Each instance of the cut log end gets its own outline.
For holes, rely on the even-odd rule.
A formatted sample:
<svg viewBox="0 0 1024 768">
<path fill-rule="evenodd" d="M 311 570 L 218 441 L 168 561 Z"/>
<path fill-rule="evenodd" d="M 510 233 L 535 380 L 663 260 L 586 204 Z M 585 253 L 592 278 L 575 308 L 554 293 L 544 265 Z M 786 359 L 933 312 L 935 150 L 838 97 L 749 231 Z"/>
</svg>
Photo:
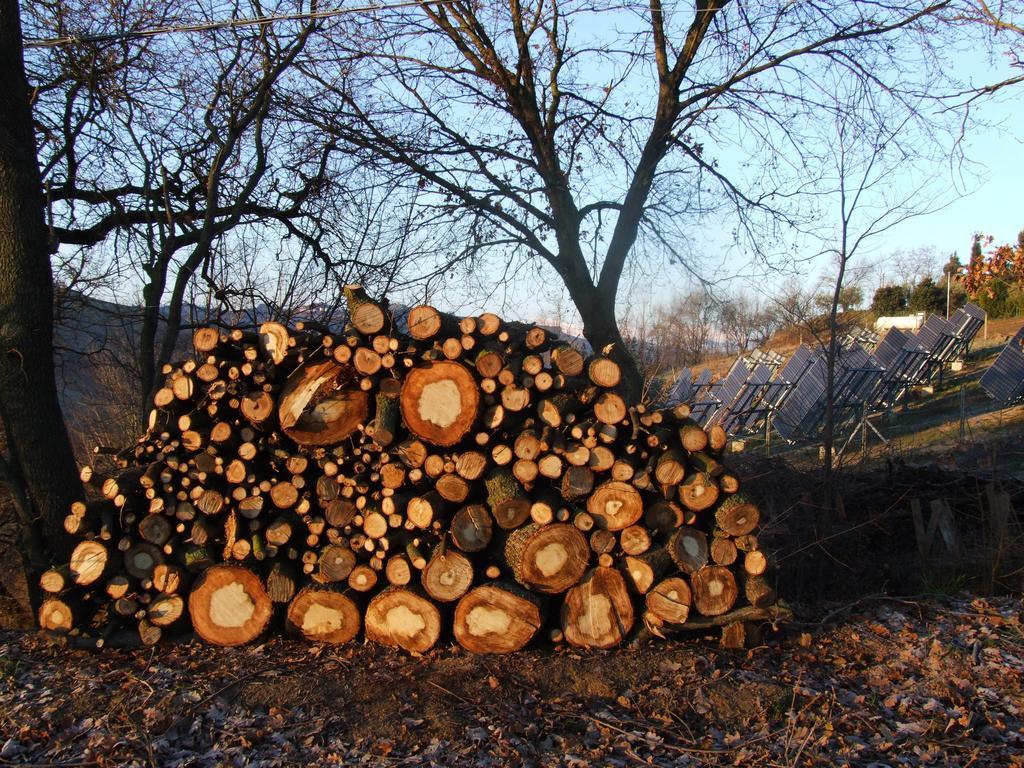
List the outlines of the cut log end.
<svg viewBox="0 0 1024 768">
<path fill-rule="evenodd" d="M 505 556 L 518 582 L 528 588 L 547 594 L 561 593 L 579 581 L 586 571 L 590 555 L 588 543 L 581 532 L 572 525 L 560 523 L 543 526 L 530 524 L 513 532 L 508 538 L 505 547 Z"/>
<path fill-rule="evenodd" d="M 586 648 L 611 648 L 621 644 L 632 628 L 634 621 L 634 609 L 622 576 L 612 568 L 598 567 L 590 572 L 566 594 L 562 610 L 562 629 L 566 641 L 575 646 Z"/>
<path fill-rule="evenodd" d="M 445 446 L 454 445 L 471 429 L 478 415 L 480 395 L 475 380 L 470 372 L 461 364 L 447 361 L 442 361 L 411 370 L 405 379 L 400 397 L 401 410 L 403 419 L 410 430 L 419 437 L 436 445 Z"/>
<path fill-rule="evenodd" d="M 328 590 L 308 588 L 298 593 L 289 605 L 286 618 L 287 629 L 293 634 L 301 636 L 310 641 L 341 644 L 351 641 L 359 632 L 361 625 L 361 614 L 355 603 L 348 597 L 340 593 Z"/>
<path fill-rule="evenodd" d="M 368 640 L 390 646 L 399 647 L 409 652 L 424 653 L 432 648 L 440 637 L 441 619 L 438 609 L 431 601 L 408 589 L 397 587 L 390 587 L 373 598 L 367 608 L 365 619 L 365 632 Z"/>
<path fill-rule="evenodd" d="M 487 584 L 471 590 L 460 600 L 456 608 L 454 620 L 454 635 L 457 642 L 471 652 L 503 654 L 520 650 L 533 638 L 542 623 L 537 599 L 507 585 Z"/>
<path fill-rule="evenodd" d="M 218 565 L 206 569 L 199 578 L 189 597 L 189 613 L 196 633 L 204 640 L 214 645 L 233 646 L 248 643 L 260 635 L 266 628 L 272 612 L 272 603 L 259 578 L 250 570 L 235 566 Z"/>
</svg>

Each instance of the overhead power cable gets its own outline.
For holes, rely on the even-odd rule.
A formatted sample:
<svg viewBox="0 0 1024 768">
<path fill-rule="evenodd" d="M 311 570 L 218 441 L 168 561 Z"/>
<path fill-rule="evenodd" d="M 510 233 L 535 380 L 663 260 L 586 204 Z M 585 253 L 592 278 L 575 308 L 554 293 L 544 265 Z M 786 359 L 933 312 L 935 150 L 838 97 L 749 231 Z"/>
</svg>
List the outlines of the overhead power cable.
<svg viewBox="0 0 1024 768">
<path fill-rule="evenodd" d="M 67 36 L 56 38 L 26 38 L 23 44 L 25 48 L 48 48 L 69 45 L 109 42 L 153 37 L 164 34 L 187 33 L 256 26 L 264 26 L 280 22 L 327 19 L 350 14 L 366 13 L 419 6 L 424 4 L 416 0 L 405 0 L 400 2 L 285 14 L 178 25 L 172 25 L 150 28 L 80 36 Z M 434 0 L 431 5 L 447 5 L 455 0 Z"/>
</svg>

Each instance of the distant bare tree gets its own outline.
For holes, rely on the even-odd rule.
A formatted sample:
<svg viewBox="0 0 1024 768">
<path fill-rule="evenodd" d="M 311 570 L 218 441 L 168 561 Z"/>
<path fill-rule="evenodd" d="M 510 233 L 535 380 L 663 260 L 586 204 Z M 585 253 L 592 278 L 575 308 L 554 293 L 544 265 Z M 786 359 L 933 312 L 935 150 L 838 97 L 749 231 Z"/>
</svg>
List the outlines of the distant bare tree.
<svg viewBox="0 0 1024 768">
<path fill-rule="evenodd" d="M 744 351 L 764 345 L 784 324 L 781 314 L 772 307 L 770 302 L 766 304 L 758 298 L 742 292 L 738 292 L 724 300 L 718 312 L 718 322 L 722 332 L 733 349 L 737 351 Z"/>
</svg>

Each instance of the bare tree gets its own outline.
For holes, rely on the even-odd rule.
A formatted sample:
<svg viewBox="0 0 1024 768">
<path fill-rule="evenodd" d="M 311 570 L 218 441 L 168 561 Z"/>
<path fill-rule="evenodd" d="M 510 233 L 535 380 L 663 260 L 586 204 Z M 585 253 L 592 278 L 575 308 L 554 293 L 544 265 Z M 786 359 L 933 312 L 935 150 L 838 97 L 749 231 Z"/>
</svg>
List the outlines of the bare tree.
<svg viewBox="0 0 1024 768">
<path fill-rule="evenodd" d="M 82 248 L 93 267 L 105 258 L 119 282 L 109 290 L 117 296 L 141 286 L 142 303 L 137 320 L 136 368 L 144 396 L 156 387 L 159 369 L 173 357 L 182 327 L 209 320 L 269 293 L 252 272 L 256 265 L 294 265 L 285 271 L 308 282 L 317 271 L 323 296 L 338 296 L 343 283 L 358 281 L 381 293 L 399 283 L 401 267 L 426 252 L 444 254 L 435 239 L 417 238 L 408 203 L 417 192 L 365 171 L 316 127 L 295 119 L 288 106 L 295 97 L 294 73 L 319 28 L 317 19 L 297 19 L 262 25 L 234 26 L 174 36 L 94 39 L 36 50 L 30 61 L 53 248 L 63 255 Z M 273 10 L 254 0 L 238 0 L 186 6 L 167 0 L 143 4 L 117 0 L 112 4 L 83 0 L 49 0 L 26 9 L 34 35 L 41 38 L 71 36 L 111 23 L 125 29 L 262 15 Z M 238 254 L 260 252 L 255 262 L 238 264 Z"/>
<path fill-rule="evenodd" d="M 744 351 L 764 345 L 776 331 L 780 330 L 784 323 L 782 315 L 769 304 L 764 303 L 759 297 L 742 292 L 737 292 L 724 299 L 718 313 L 718 322 L 722 332 L 733 349 L 737 351 Z"/>
<path fill-rule="evenodd" d="M 841 87 L 836 91 L 846 104 L 854 107 L 837 114 L 828 148 L 833 170 L 829 177 L 834 183 L 834 228 L 821 233 L 826 242 L 822 252 L 831 258 L 836 270 L 829 303 L 823 343 L 826 366 L 825 406 L 823 434 L 826 504 L 831 505 L 831 481 L 833 469 L 836 420 L 835 379 L 841 333 L 840 314 L 849 275 L 857 258 L 870 248 L 870 242 L 911 218 L 940 210 L 948 196 L 937 190 L 934 180 L 912 181 L 913 175 L 907 171 L 918 162 L 937 159 L 913 152 L 908 148 L 927 146 L 912 140 L 901 144 L 897 139 L 913 133 L 914 124 L 905 117 L 891 115 L 881 120 L 878 105 L 871 92 L 860 88 L 846 92 Z"/>
<path fill-rule="evenodd" d="M 822 169 L 803 133 L 836 104 L 824 99 L 817 84 L 831 76 L 861 82 L 901 105 L 907 93 L 923 91 L 937 71 L 922 45 L 924 28 L 946 3 L 768 3 L 755 6 L 701 1 L 690 9 L 653 2 L 646 8 L 578 2 L 453 2 L 391 9 L 351 23 L 304 71 L 318 87 L 303 106 L 305 117 L 380 167 L 408 169 L 427 193 L 423 205 L 433 212 L 468 224 L 468 251 L 505 262 L 538 260 L 564 283 L 583 320 L 585 335 L 595 347 L 623 343 L 615 312 L 622 273 L 639 257 L 662 257 L 700 271 L 698 232 L 735 213 L 736 238 L 758 246 L 781 229 L 813 219 L 813 200 L 802 196 Z M 641 378 L 633 363 L 623 359 L 628 384 L 638 393 Z"/>
</svg>

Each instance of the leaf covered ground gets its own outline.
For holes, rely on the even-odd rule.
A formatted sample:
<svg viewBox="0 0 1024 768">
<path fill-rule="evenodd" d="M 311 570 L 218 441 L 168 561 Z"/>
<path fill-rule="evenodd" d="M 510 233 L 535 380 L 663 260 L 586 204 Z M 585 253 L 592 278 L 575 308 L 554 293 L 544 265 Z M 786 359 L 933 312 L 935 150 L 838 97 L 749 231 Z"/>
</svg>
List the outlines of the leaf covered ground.
<svg viewBox="0 0 1024 768">
<path fill-rule="evenodd" d="M 0 633 L 0 765 L 276 766 L 281 765 L 458 766 L 815 766 L 1024 766 L 1024 633 L 1020 598 L 866 599 L 838 611 L 815 611 L 746 652 L 723 651 L 708 639 L 654 642 L 603 654 L 541 648 L 505 657 L 472 656 L 448 646 L 417 659 L 374 646 L 324 647 L 280 639 L 241 649 L 215 649 L 191 642 L 133 651 L 85 652 L 56 647 L 35 633 Z"/>
</svg>

